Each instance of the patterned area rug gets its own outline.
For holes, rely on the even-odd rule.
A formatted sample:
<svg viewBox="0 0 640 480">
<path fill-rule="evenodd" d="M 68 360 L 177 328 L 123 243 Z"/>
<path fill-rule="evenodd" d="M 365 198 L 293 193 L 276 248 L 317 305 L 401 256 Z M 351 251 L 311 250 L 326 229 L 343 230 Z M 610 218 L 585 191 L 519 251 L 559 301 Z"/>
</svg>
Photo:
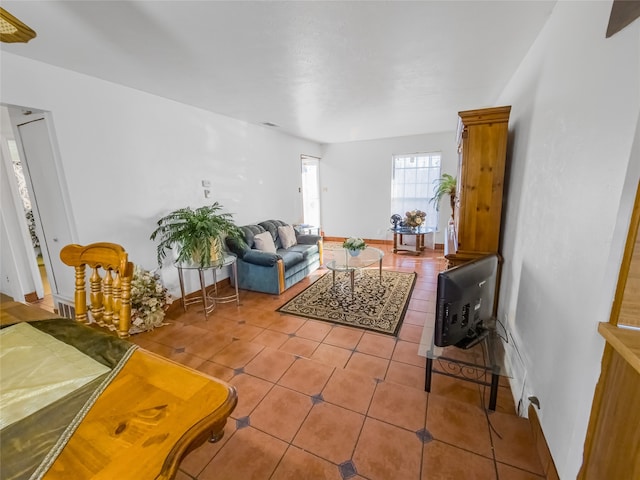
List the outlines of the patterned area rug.
<svg viewBox="0 0 640 480">
<path fill-rule="evenodd" d="M 352 295 L 349 274 L 337 272 L 335 286 L 333 284 L 332 273 L 327 273 L 295 297 L 279 308 L 279 312 L 361 328 L 396 336 L 402 323 L 416 279 L 417 274 L 382 270 L 382 282 L 377 269 L 366 269 L 355 273 L 355 291 Z"/>
</svg>

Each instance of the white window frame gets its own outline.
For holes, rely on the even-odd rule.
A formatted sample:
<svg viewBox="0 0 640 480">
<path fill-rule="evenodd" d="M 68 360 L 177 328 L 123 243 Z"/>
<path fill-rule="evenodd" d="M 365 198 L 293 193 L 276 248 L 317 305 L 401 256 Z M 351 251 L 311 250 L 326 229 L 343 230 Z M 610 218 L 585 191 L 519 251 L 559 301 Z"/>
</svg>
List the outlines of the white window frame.
<svg viewBox="0 0 640 480">
<path fill-rule="evenodd" d="M 405 212 L 417 209 L 427 212 L 425 226 L 438 230 L 438 213 L 434 204 L 428 201 L 434 196 L 434 181 L 440 177 L 442 161 L 442 152 L 426 152 L 402 154 L 394 154 L 392 158 L 391 214 L 397 214 L 404 218 Z"/>
</svg>

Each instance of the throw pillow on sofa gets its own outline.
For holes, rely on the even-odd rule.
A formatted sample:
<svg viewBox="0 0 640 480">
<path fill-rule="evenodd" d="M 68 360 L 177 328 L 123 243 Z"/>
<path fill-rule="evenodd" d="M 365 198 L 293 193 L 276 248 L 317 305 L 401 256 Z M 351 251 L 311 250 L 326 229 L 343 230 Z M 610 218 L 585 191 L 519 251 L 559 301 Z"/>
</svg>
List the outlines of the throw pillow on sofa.
<svg viewBox="0 0 640 480">
<path fill-rule="evenodd" d="M 255 235 L 254 238 L 255 248 L 259 250 L 271 253 L 276 253 L 276 248 L 272 237 L 270 232 L 266 231 Z"/>
<path fill-rule="evenodd" d="M 282 248 L 287 249 L 297 244 L 297 241 L 294 229 L 291 225 L 287 225 L 283 226 L 278 226 L 278 235 L 282 244 Z"/>
</svg>

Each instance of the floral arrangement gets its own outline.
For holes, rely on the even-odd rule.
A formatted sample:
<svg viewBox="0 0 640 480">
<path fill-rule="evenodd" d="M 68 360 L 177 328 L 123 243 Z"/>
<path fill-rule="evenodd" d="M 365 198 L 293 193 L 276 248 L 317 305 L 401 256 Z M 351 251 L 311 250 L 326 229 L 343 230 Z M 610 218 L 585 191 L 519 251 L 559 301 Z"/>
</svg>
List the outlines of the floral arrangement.
<svg viewBox="0 0 640 480">
<path fill-rule="evenodd" d="M 343 242 L 343 248 L 347 249 L 348 250 L 364 250 L 367 246 L 363 239 L 359 238 L 350 237 Z"/>
<path fill-rule="evenodd" d="M 151 330 L 164 324 L 165 311 L 171 299 L 167 289 L 163 286 L 158 275 L 150 272 L 137 265 L 134 267 L 134 273 L 131 285 L 131 303 L 132 333 L 138 333 L 144 331 Z"/>
<path fill-rule="evenodd" d="M 408 226 L 415 227 L 422 225 L 425 221 L 426 213 L 420 210 L 413 210 L 411 211 L 407 211 L 405 214 L 404 224 Z"/>
</svg>

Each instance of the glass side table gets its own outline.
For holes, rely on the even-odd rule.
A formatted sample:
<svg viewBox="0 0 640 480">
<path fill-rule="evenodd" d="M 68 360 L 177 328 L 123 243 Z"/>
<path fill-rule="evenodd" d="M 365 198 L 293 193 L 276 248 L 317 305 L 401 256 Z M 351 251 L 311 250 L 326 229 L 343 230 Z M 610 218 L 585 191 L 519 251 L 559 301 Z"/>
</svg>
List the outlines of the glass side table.
<svg viewBox="0 0 640 480">
<path fill-rule="evenodd" d="M 435 228 L 427 227 L 423 225 L 418 227 L 400 226 L 390 229 L 393 234 L 393 247 L 392 252 L 396 253 L 399 251 L 409 251 L 418 256 L 426 247 L 425 244 L 425 235 L 435 233 Z M 408 245 L 404 244 L 403 237 L 406 236 L 415 236 L 415 246 Z"/>
<path fill-rule="evenodd" d="M 205 318 L 214 310 L 217 303 L 225 303 L 235 301 L 239 307 L 239 296 L 237 278 L 237 270 L 236 263 L 237 257 L 233 254 L 227 253 L 220 259 L 213 262 L 209 265 L 203 267 L 197 264 L 183 262 L 174 264 L 178 270 L 183 308 L 186 313 L 187 306 L 192 304 L 199 303 L 203 304 Z M 217 285 L 217 270 L 227 266 L 231 266 L 232 273 L 235 287 L 235 293 L 227 296 L 218 296 Z M 200 287 L 200 295 L 189 298 L 186 297 L 184 285 L 184 270 L 197 270 L 198 272 Z M 207 287 L 205 279 L 205 273 L 208 269 L 212 272 L 213 285 Z"/>
<path fill-rule="evenodd" d="M 453 346 L 439 347 L 434 344 L 434 322 L 430 318 L 425 322 L 418 351 L 419 355 L 426 357 L 425 386 L 425 391 L 430 392 L 431 388 L 432 374 L 438 374 L 489 387 L 490 394 L 488 410 L 495 411 L 496 407 L 500 375 L 509 377 L 504 358 L 505 354 L 502 342 L 497 332 L 495 320 L 487 321 L 485 326 L 489 331 L 489 335 L 472 348 L 466 350 Z"/>
</svg>

